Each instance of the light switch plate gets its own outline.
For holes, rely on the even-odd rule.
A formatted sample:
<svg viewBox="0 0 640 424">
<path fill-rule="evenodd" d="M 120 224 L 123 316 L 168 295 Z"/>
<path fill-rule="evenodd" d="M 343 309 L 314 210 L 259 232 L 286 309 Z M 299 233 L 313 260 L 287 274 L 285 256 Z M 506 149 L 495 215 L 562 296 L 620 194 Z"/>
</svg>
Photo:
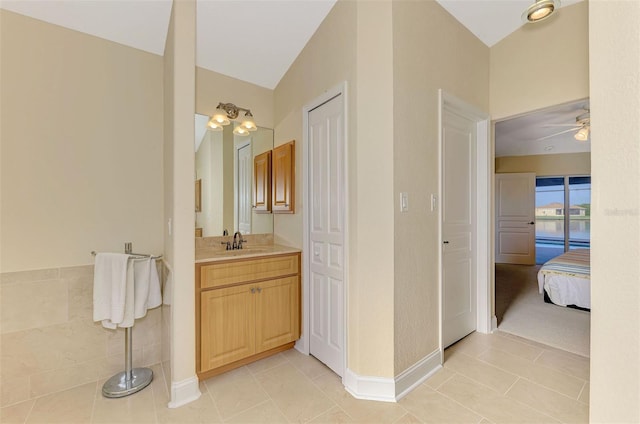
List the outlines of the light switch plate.
<svg viewBox="0 0 640 424">
<path fill-rule="evenodd" d="M 437 197 L 435 194 L 431 194 L 431 200 L 430 204 L 431 208 L 431 212 L 433 212 L 437 210 Z"/>
<path fill-rule="evenodd" d="M 408 200 L 408 193 L 406 192 L 401 192 L 400 195 L 400 210 L 401 212 L 405 212 L 408 211 L 409 207 Z"/>
</svg>

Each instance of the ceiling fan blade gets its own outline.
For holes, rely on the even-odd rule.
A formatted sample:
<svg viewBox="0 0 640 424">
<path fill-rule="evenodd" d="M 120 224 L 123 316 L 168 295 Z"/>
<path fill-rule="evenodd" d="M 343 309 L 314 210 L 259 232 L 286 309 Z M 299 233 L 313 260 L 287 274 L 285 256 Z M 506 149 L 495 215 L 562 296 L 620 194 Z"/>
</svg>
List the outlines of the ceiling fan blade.
<svg viewBox="0 0 640 424">
<path fill-rule="evenodd" d="M 573 128 L 558 132 L 550 135 L 535 139 L 535 141 L 540 141 L 544 140 L 563 134 L 578 130 L 581 127 L 576 127 L 578 128 Z"/>
</svg>

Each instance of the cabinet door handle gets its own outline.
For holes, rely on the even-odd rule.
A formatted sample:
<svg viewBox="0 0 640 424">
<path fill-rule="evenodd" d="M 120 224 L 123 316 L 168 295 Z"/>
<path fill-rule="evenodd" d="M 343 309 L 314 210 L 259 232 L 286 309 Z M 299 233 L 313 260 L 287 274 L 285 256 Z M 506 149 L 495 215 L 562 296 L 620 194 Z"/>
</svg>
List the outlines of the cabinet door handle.
<svg viewBox="0 0 640 424">
<path fill-rule="evenodd" d="M 261 293 L 262 289 L 263 288 L 257 288 L 258 293 Z"/>
<path fill-rule="evenodd" d="M 254 286 L 253 288 L 252 286 L 251 291 L 252 294 L 256 292 L 256 288 Z"/>
</svg>

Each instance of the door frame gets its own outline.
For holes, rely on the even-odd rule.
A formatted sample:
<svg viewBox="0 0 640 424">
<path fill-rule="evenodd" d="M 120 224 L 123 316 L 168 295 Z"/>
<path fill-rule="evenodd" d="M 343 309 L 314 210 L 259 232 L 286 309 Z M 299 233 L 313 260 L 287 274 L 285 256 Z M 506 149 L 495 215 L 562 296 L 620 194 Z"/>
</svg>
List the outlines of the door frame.
<svg viewBox="0 0 640 424">
<path fill-rule="evenodd" d="M 247 137 L 247 138 L 236 143 L 234 138 L 234 183 L 234 228 L 239 228 L 239 205 L 240 201 L 238 193 L 239 187 L 239 177 L 238 173 L 239 167 L 239 150 L 247 146 L 251 146 L 251 155 L 253 155 L 252 136 Z M 251 217 L 251 227 L 253 232 L 253 217 Z M 253 168 L 252 173 L 250 180 L 253 181 Z"/>
<path fill-rule="evenodd" d="M 442 223 L 443 169 L 443 111 L 447 109 L 476 122 L 476 246 L 476 268 L 477 308 L 476 331 L 483 333 L 490 333 L 497 327 L 496 320 L 493 311 L 492 304 L 494 285 L 494 274 L 492 270 L 494 265 L 493 242 L 493 227 L 492 223 L 493 211 L 492 201 L 493 195 L 493 172 L 490 115 L 439 88 L 438 128 L 438 220 L 438 277 L 439 299 L 439 347 L 442 361 L 444 360 L 443 331 L 443 261 L 442 248 L 443 244 Z"/>
<path fill-rule="evenodd" d="M 344 213 L 343 270 L 343 315 L 344 319 L 343 338 L 343 370 L 347 371 L 348 314 L 349 236 L 349 209 L 348 135 L 348 126 L 347 107 L 348 103 L 347 90 L 347 81 L 343 82 L 326 91 L 303 107 L 303 135 L 302 156 L 303 170 L 302 174 L 303 186 L 303 236 L 302 259 L 303 298 L 302 333 L 300 339 L 295 343 L 295 348 L 308 356 L 310 352 L 310 319 L 309 315 L 311 298 L 310 293 L 310 266 L 309 259 L 311 255 L 309 247 L 310 214 L 308 197 L 310 176 L 309 169 L 309 117 L 310 112 L 338 96 L 342 96 L 343 105 L 343 123 L 342 134 L 344 142 L 344 148 L 343 155 L 345 188 L 344 193 Z M 343 372 L 343 381 L 347 372 Z"/>
</svg>

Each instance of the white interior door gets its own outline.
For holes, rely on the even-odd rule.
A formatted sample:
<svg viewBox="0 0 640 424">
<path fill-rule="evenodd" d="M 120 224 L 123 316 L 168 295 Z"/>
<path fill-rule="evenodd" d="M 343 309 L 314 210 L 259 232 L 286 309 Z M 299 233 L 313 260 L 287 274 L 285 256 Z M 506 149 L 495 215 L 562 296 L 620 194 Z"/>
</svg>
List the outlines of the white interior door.
<svg viewBox="0 0 640 424">
<path fill-rule="evenodd" d="M 502 263 L 531 265 L 535 264 L 535 173 L 513 173 L 511 174 L 495 174 L 496 185 L 495 197 L 496 201 L 496 263 Z"/>
<path fill-rule="evenodd" d="M 238 173 L 237 177 L 238 179 L 237 205 L 236 209 L 237 213 L 238 230 L 243 234 L 247 234 L 251 233 L 252 203 L 252 183 L 253 161 L 251 145 L 250 142 L 239 147 L 237 151 L 237 157 L 238 165 L 236 169 Z"/>
<path fill-rule="evenodd" d="M 344 369 L 344 288 L 345 192 L 344 137 L 343 96 L 339 95 L 309 112 L 308 117 L 308 168 L 308 201 L 309 215 L 308 240 L 310 287 L 310 304 L 309 319 L 310 353 L 342 377 Z"/>
<path fill-rule="evenodd" d="M 442 329 L 443 347 L 447 347 L 475 330 L 477 322 L 476 239 L 476 159 L 477 122 L 458 114 L 445 107 L 442 116 L 442 207 L 441 220 L 443 245 L 442 250 Z"/>
</svg>

